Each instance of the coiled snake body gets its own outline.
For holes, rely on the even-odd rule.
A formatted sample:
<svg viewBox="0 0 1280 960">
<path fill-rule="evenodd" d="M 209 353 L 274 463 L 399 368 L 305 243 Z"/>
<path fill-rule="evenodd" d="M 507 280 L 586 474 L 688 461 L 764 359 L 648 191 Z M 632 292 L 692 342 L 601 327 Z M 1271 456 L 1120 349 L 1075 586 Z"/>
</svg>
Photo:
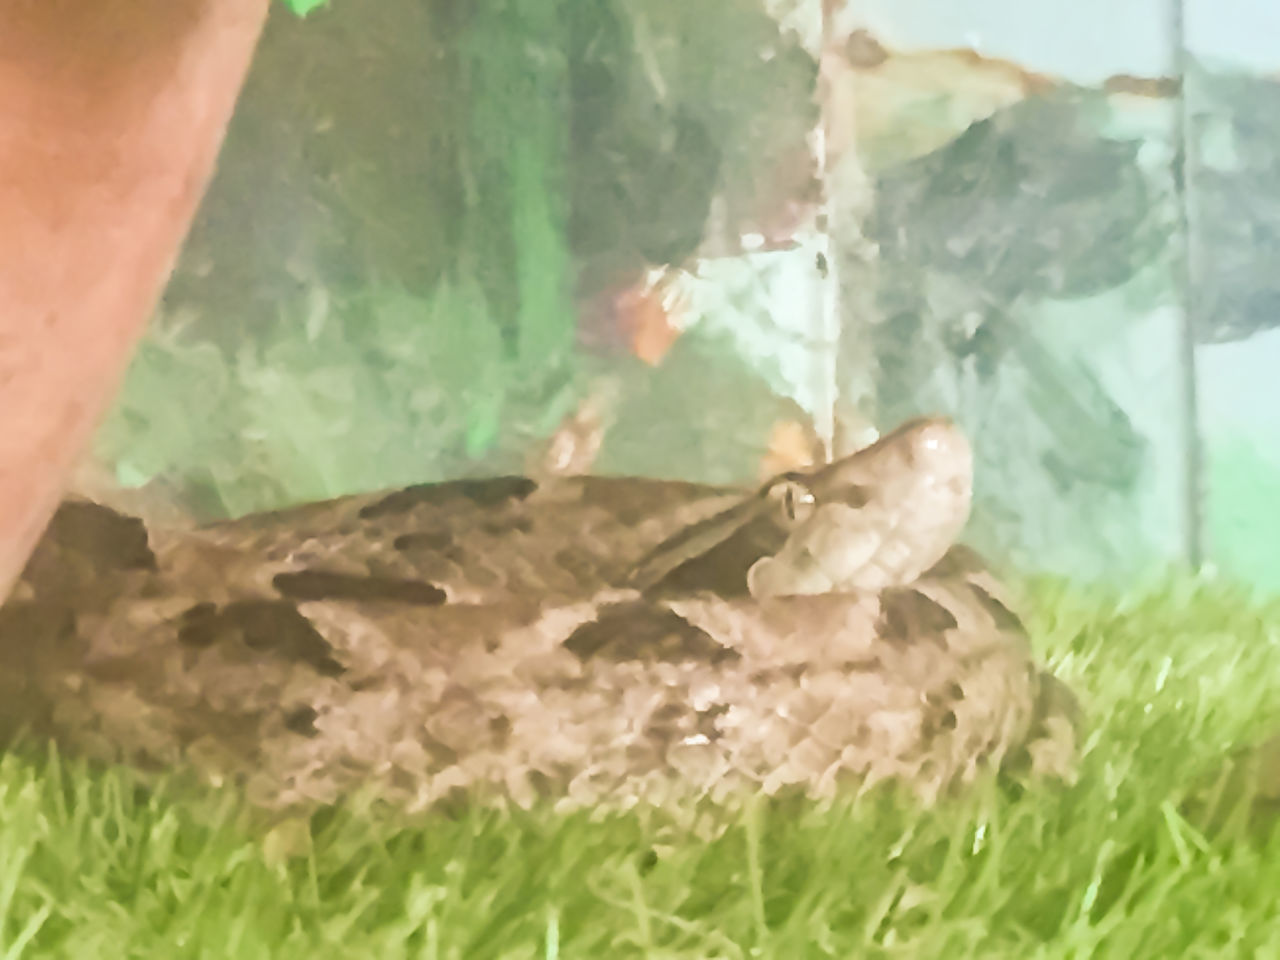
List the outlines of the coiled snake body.
<svg viewBox="0 0 1280 960">
<path fill-rule="evenodd" d="M 0 617 L 0 723 L 53 735 L 67 750 L 150 768 L 190 765 L 214 782 L 242 783 L 253 802 L 274 809 L 329 802 L 360 786 L 412 810 L 462 793 L 526 805 L 543 796 L 571 806 L 798 786 L 813 795 L 898 778 L 927 798 L 1005 763 L 1067 776 L 1073 744 L 1072 697 L 1033 662 L 1021 625 L 974 554 L 953 544 L 968 515 L 972 466 L 966 439 L 946 420 L 912 421 L 860 453 L 805 474 L 785 474 L 753 492 L 628 477 L 462 480 L 324 502 L 188 531 L 147 531 L 140 522 L 90 502 L 64 502 Z"/>
</svg>

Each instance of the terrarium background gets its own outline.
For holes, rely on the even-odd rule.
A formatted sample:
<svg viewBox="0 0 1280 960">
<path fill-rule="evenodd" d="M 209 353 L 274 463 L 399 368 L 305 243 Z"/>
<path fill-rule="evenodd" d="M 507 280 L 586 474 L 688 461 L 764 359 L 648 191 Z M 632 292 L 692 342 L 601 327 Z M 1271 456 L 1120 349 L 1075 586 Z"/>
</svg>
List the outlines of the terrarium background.
<svg viewBox="0 0 1280 960">
<path fill-rule="evenodd" d="M 1280 86 L 1272 77 L 1196 56 L 1173 31 L 1166 76 L 1115 76 L 1089 87 L 954 50 L 897 53 L 869 32 L 849 33 L 857 12 L 828 6 L 825 84 L 818 86 L 822 28 L 819 4 L 599 0 L 591 3 L 339 0 L 304 21 L 274 10 L 202 212 L 114 413 L 99 435 L 98 454 L 127 486 L 157 479 L 176 488 L 205 517 L 450 476 L 522 470 L 528 453 L 604 374 L 618 387 L 619 404 L 596 470 L 753 482 L 781 424 L 874 423 L 885 428 L 916 412 L 951 412 L 974 436 L 979 459 L 974 541 L 1023 567 L 1087 576 L 1127 572 L 1184 555 L 1197 538 L 1213 563 L 1264 586 L 1280 586 L 1280 434 L 1269 428 L 1280 394 L 1270 383 L 1280 319 Z M 637 294 L 647 267 L 683 266 L 687 309 L 667 312 Z M 823 269 L 823 236 L 805 232 L 825 194 L 832 225 Z M 823 128 L 829 153 L 824 175 L 812 165 L 812 130 Z M 825 283 L 838 283 L 836 322 L 822 310 Z M 762 238 L 766 250 L 744 253 L 741 236 Z"/>
</svg>

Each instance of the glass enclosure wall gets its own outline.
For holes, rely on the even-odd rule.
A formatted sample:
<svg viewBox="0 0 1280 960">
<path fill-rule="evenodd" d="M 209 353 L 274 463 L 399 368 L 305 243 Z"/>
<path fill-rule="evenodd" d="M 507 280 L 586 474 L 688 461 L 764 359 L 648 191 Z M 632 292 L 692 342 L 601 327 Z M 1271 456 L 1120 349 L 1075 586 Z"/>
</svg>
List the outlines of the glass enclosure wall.
<svg viewBox="0 0 1280 960">
<path fill-rule="evenodd" d="M 1203 508 L 1208 558 L 1234 574 L 1274 591 L 1280 585 L 1280 393 L 1280 229 L 1280 44 L 1280 8 L 1264 2 L 1185 0 L 1185 44 L 1184 71 L 1189 234 L 1189 307 L 1194 334 L 1198 416 L 1203 446 Z"/>
<path fill-rule="evenodd" d="M 460 475 L 565 468 L 743 483 L 849 449 L 916 413 L 948 412 L 968 429 L 978 453 L 974 543 L 1019 566 L 1091 578 L 1198 555 L 1265 586 L 1280 586 L 1280 434 L 1269 427 L 1280 397 L 1267 372 L 1280 362 L 1279 285 L 1280 101 L 1275 73 L 1280 14 L 1259 0 L 1114 3 L 910 0 L 625 0 L 526 4 L 503 0 L 336 0 L 304 22 L 274 11 L 210 191 L 167 294 L 97 449 L 99 473 L 119 484 L 166 492 L 196 517 L 221 516 L 347 492 Z"/>
</svg>

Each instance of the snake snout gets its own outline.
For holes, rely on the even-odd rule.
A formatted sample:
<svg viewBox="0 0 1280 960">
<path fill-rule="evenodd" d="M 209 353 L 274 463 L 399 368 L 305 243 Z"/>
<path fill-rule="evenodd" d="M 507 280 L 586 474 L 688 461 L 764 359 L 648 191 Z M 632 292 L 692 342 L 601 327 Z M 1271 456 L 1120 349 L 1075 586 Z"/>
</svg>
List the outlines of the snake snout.
<svg viewBox="0 0 1280 960">
<path fill-rule="evenodd" d="M 914 454 L 918 457 L 944 459 L 968 456 L 969 446 L 964 434 L 951 420 L 942 418 L 936 418 L 922 422 L 918 427 L 912 446 Z"/>
<path fill-rule="evenodd" d="M 945 419 L 933 419 L 920 424 L 909 446 L 909 454 L 913 468 L 926 474 L 938 485 L 958 495 L 967 495 L 972 479 L 972 450 L 965 435 L 954 423 Z"/>
</svg>

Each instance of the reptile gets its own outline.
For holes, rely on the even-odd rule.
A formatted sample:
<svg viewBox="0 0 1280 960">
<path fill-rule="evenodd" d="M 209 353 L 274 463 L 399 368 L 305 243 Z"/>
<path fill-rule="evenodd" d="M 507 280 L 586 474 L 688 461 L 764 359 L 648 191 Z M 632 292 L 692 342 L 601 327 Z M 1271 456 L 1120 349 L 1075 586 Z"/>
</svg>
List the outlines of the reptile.
<svg viewBox="0 0 1280 960">
<path fill-rule="evenodd" d="M 188 529 L 153 527 L 100 503 L 69 498 L 60 506 L 0 615 L 0 735 L 31 731 L 80 756 L 150 770 L 191 769 L 210 784 L 236 786 L 258 807 L 283 811 L 330 803 L 359 788 L 412 811 L 463 798 L 528 806 L 543 798 L 570 807 L 795 789 L 819 797 L 891 780 L 930 800 L 997 769 L 1070 778 L 1079 714 L 1071 692 L 1036 662 L 1012 603 L 975 552 L 956 544 L 970 511 L 973 460 L 964 434 L 947 419 L 913 420 L 858 453 L 745 490 L 666 480 L 600 476 L 463 479 L 340 498 Z"/>
</svg>

